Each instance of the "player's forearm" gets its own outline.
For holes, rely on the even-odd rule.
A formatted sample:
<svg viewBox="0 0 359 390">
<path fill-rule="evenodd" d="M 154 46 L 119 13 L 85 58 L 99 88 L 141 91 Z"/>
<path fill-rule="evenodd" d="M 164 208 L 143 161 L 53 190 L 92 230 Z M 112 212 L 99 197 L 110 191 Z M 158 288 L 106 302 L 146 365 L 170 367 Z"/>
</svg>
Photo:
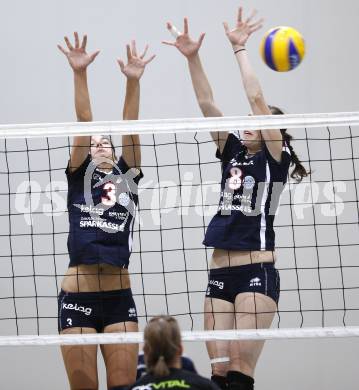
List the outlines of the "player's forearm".
<svg viewBox="0 0 359 390">
<path fill-rule="evenodd" d="M 199 55 L 197 55 L 188 59 L 188 64 L 192 81 L 193 86 L 196 96 L 199 105 L 201 109 L 204 116 L 221 116 L 220 112 L 217 108 L 215 104 L 212 89 L 209 82 L 202 65 Z"/>
<path fill-rule="evenodd" d="M 140 89 L 140 85 L 139 80 L 133 79 L 127 79 L 126 88 L 126 93 L 124 106 L 123 111 L 123 120 L 137 120 L 139 116 Z"/>
<path fill-rule="evenodd" d="M 87 75 L 86 71 L 82 71 L 78 72 L 74 72 L 75 97 L 75 106 L 77 118 L 78 121 L 82 121 L 84 122 L 88 121 L 92 121 L 92 115 L 91 106 L 88 87 L 87 79 Z"/>
<path fill-rule="evenodd" d="M 242 78 L 242 80 L 245 92 L 250 103 L 255 103 L 258 99 L 262 97 L 263 93 L 258 79 L 255 73 L 251 64 L 246 50 L 240 50 L 236 55 L 237 62 L 238 62 Z"/>
<path fill-rule="evenodd" d="M 123 120 L 137 120 L 139 117 L 140 88 L 139 80 L 133 79 L 127 79 L 126 88 L 126 93 L 124 106 L 123 111 Z M 138 135 L 124 135 L 122 138 L 122 156 L 128 165 L 130 167 L 134 167 L 139 168 L 141 165 L 141 158 L 140 141 Z"/>
</svg>

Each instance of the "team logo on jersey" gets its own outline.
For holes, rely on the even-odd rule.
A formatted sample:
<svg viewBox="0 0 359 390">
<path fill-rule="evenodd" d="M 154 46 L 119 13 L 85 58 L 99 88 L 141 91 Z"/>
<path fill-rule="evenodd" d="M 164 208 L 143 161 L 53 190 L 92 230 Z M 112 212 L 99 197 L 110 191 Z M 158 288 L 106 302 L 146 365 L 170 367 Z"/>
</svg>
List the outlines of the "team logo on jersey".
<svg viewBox="0 0 359 390">
<path fill-rule="evenodd" d="M 253 188 L 255 184 L 255 180 L 252 176 L 248 175 L 249 176 L 245 176 L 242 183 L 244 188 L 248 190 L 254 189 Z"/>
<path fill-rule="evenodd" d="M 131 318 L 135 317 L 137 316 L 136 309 L 134 308 L 129 308 L 128 311 L 128 317 Z"/>
<path fill-rule="evenodd" d="M 252 287 L 259 286 L 263 285 L 261 283 L 261 279 L 257 277 L 256 277 L 252 279 L 251 278 L 249 286 Z"/>
</svg>

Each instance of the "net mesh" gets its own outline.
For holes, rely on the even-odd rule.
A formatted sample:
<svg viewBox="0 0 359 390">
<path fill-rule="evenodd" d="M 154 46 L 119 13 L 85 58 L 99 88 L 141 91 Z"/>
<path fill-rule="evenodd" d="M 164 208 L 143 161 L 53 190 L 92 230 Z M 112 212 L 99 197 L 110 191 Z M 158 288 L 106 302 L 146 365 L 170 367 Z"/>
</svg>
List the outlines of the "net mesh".
<svg viewBox="0 0 359 390">
<path fill-rule="evenodd" d="M 299 118 L 290 132 L 295 138 L 292 145 L 311 175 L 298 184 L 291 179 L 285 188 L 275 222 L 277 257 L 277 267 L 281 276 L 281 295 L 277 314 L 273 322 L 273 328 L 347 327 L 359 325 L 359 268 L 357 261 L 359 254 L 359 209 L 358 205 L 359 145 L 359 127 L 352 121 L 353 116 L 339 114 L 326 120 L 319 115 Z M 212 249 L 203 247 L 202 243 L 206 227 L 217 210 L 219 198 L 221 173 L 219 160 L 215 159 L 215 146 L 208 132 L 214 124 L 202 120 L 194 122 L 151 123 L 145 126 L 132 124 L 131 132 L 146 132 L 141 137 L 143 179 L 139 188 L 139 210 L 134 227 L 134 245 L 130 263 L 131 282 L 141 330 L 151 316 L 165 313 L 175 316 L 184 330 L 197 331 L 203 329 L 203 302 L 208 280 L 208 272 Z M 0 145 L 0 175 L 3 183 L 0 193 L 0 336 L 6 336 L 57 334 L 57 295 L 68 264 L 67 242 L 68 220 L 66 203 L 67 185 L 65 171 L 72 141 L 55 133 L 56 125 L 49 125 L 35 131 L 31 126 L 26 138 L 16 138 L 26 130 L 25 126 L 11 127 L 2 126 Z M 263 123 L 256 118 L 232 120 L 232 127 L 245 128 L 250 120 L 252 128 L 262 128 Z M 120 136 L 122 126 L 110 125 L 111 131 L 117 155 L 121 155 Z M 291 116 L 272 119 L 272 126 L 287 127 Z M 104 128 L 96 124 L 87 124 L 87 131 L 99 132 Z M 223 129 L 229 120 L 216 119 L 216 128 Z M 84 124 L 71 126 L 72 133 L 83 131 Z M 55 137 L 45 137 L 53 129 Z M 202 131 L 192 131 L 196 127 Z"/>
</svg>

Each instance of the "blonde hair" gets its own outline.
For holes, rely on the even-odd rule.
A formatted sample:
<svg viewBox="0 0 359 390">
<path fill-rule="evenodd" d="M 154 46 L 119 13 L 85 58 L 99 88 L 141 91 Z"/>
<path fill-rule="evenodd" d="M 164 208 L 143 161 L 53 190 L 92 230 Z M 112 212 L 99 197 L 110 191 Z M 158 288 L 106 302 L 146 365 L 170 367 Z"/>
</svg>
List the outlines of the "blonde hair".
<svg viewBox="0 0 359 390">
<path fill-rule="evenodd" d="M 181 349 L 181 333 L 177 322 L 173 317 L 167 316 L 159 316 L 151 319 L 144 330 L 144 348 L 145 362 L 147 367 L 147 371 L 157 377 L 161 377 L 169 375 L 170 371 L 170 367 L 174 362 L 179 350 Z"/>
</svg>

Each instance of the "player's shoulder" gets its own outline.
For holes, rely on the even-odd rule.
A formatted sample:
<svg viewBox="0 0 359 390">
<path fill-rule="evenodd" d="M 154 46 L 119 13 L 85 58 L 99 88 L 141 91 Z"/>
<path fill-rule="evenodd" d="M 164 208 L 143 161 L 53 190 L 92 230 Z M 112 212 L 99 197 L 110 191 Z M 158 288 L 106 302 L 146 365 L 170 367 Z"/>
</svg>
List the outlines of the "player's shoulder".
<svg viewBox="0 0 359 390">
<path fill-rule="evenodd" d="M 154 382 L 152 375 L 149 374 L 145 374 L 136 381 L 133 385 L 128 388 L 130 390 L 151 390 L 152 388 L 151 386 Z"/>
<path fill-rule="evenodd" d="M 215 384 L 207 378 L 201 376 L 196 373 L 184 370 L 181 370 L 181 379 L 183 379 L 188 383 L 186 384 L 191 385 L 197 388 L 206 389 L 211 389 L 216 390 L 217 388 Z"/>
<path fill-rule="evenodd" d="M 193 372 L 188 371 L 181 369 L 171 369 L 171 373 L 168 377 L 162 378 L 154 378 L 152 374 L 147 374 L 143 376 L 134 383 L 129 389 L 132 390 L 154 390 L 155 386 L 153 385 L 158 385 L 163 382 L 164 382 L 173 389 L 185 386 L 187 388 L 203 389 L 203 390 L 207 389 L 218 390 L 215 384 L 208 379 L 201 376 Z"/>
</svg>

